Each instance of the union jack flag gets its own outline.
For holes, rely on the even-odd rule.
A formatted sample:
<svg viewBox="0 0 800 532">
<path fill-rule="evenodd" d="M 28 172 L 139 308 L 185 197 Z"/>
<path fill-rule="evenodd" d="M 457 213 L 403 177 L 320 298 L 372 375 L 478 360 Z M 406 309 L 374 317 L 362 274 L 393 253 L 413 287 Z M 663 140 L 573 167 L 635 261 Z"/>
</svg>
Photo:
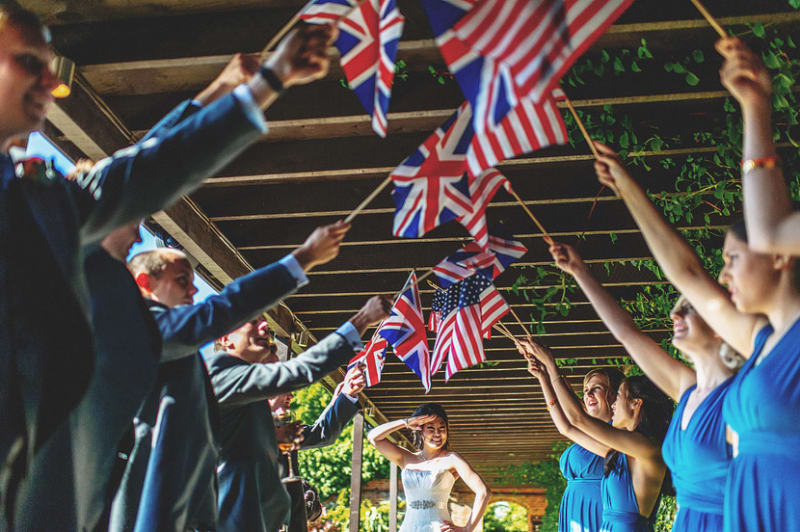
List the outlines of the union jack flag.
<svg viewBox="0 0 800 532">
<path fill-rule="evenodd" d="M 527 248 L 520 242 L 513 240 L 513 235 L 508 234 L 503 226 L 495 226 L 489 231 L 488 244 L 488 249 L 484 249 L 474 242 L 469 244 L 444 260 L 434 267 L 434 271 L 439 279 L 441 286 L 445 288 L 476 273 L 480 274 L 489 279 L 494 279 L 513 263 L 527 252 Z"/>
<path fill-rule="evenodd" d="M 490 202 L 498 190 L 502 187 L 509 191 L 511 187 L 510 182 L 498 171 L 492 168 L 482 173 L 473 179 L 469 186 L 472 205 L 472 213 L 461 216 L 458 220 L 475 239 L 476 243 L 482 248 L 486 248 L 488 244 L 488 233 L 485 214 Z"/>
<path fill-rule="evenodd" d="M 301 19 L 311 23 L 338 23 L 340 32 L 335 44 L 341 56 L 341 65 L 349 84 L 366 110 L 372 117 L 372 128 L 380 137 L 385 137 L 387 132 L 387 116 L 395 69 L 395 58 L 405 19 L 400 13 L 394 0 L 368 0 L 360 3 L 356 0 L 317 0 L 300 15 Z"/>
<path fill-rule="evenodd" d="M 481 337 L 490 337 L 491 327 L 509 311 L 509 307 L 489 279 L 481 275 L 473 275 L 466 279 L 450 286 L 432 305 L 432 312 L 438 313 L 436 328 L 437 334 L 431 365 L 433 375 L 447 359 L 445 379 L 447 381 L 458 371 L 486 360 Z"/>
<path fill-rule="evenodd" d="M 508 70 L 491 58 L 478 54 L 454 32 L 453 27 L 475 4 L 477 0 L 423 0 L 435 37 L 444 58 L 470 105 L 475 134 L 467 153 L 468 171 L 473 178 L 503 160 L 555 144 L 565 144 L 568 139 L 564 123 L 554 101 L 544 97 L 539 104 L 525 98 L 517 98 Z"/>
<path fill-rule="evenodd" d="M 385 351 L 388 345 L 386 340 L 379 335 L 382 325 L 380 324 L 370 341 L 348 364 L 348 371 L 358 363 L 363 363 L 366 369 L 365 374 L 367 383 L 367 387 L 372 387 L 380 382 L 382 372 L 385 362 Z"/>
<path fill-rule="evenodd" d="M 468 177 L 466 173 L 466 147 L 473 134 L 469 119 L 465 113 L 467 107 L 463 106 L 441 126 L 410 156 L 403 161 L 391 174 L 395 186 L 392 194 L 396 208 L 393 235 L 409 238 L 417 238 L 441 224 L 453 219 L 472 214 Z"/>
<path fill-rule="evenodd" d="M 502 65 L 501 69 L 509 76 L 517 99 L 530 98 L 535 102 L 541 101 L 558 82 L 575 61 L 622 13 L 631 4 L 633 0 L 477 0 L 469 11 L 453 26 L 454 34 L 465 44 L 482 55 Z"/>
<path fill-rule="evenodd" d="M 420 377 L 427 393 L 431 390 L 430 367 L 430 355 L 427 343 L 427 335 L 417 283 L 417 276 L 412 272 L 401 295 L 392 308 L 391 315 L 385 319 L 379 333 L 393 348 L 395 355 L 399 358 Z"/>
</svg>

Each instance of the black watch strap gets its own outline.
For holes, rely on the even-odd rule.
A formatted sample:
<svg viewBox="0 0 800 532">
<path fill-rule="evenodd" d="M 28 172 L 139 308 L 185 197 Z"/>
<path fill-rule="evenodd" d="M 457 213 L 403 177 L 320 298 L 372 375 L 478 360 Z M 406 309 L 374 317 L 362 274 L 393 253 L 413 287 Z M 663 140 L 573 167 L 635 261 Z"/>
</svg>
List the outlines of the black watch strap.
<svg viewBox="0 0 800 532">
<path fill-rule="evenodd" d="M 277 93 L 281 93 L 284 91 L 284 87 L 283 83 L 280 79 L 271 68 L 264 64 L 262 64 L 259 70 L 259 73 L 269 86 Z"/>
</svg>

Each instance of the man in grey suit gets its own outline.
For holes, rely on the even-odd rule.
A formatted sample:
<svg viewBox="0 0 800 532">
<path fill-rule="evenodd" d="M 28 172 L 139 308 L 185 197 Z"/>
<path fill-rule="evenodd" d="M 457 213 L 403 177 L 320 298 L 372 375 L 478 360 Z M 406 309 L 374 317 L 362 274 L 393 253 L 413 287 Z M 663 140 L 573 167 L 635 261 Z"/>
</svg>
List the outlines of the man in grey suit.
<svg viewBox="0 0 800 532">
<path fill-rule="evenodd" d="M 220 458 L 218 473 L 220 485 L 218 531 L 274 532 L 283 524 L 290 506 L 290 498 L 280 479 L 276 433 L 268 401 L 269 397 L 309 385 L 350 360 L 363 347 L 359 338 L 370 325 L 378 323 L 389 314 L 391 303 L 388 299 L 376 296 L 370 299 L 359 312 L 337 330 L 297 357 L 285 362 L 269 362 L 272 352 L 268 329 L 263 321 L 250 322 L 220 340 L 225 351 L 218 352 L 209 359 L 209 374 L 219 404 L 221 421 L 220 440 Z"/>
<path fill-rule="evenodd" d="M 216 522 L 216 459 L 215 433 L 217 422 L 216 402 L 199 348 L 253 319 L 308 282 L 305 272 L 334 258 L 350 225 L 339 222 L 315 230 L 302 246 L 279 261 L 237 279 L 220 292 L 197 304 L 191 305 L 196 289 L 193 283 L 194 273 L 186 256 L 178 250 L 165 248 L 138 254 L 129 261 L 129 267 L 154 317 L 162 339 L 161 360 L 155 387 L 144 400 L 135 418 L 135 443 L 120 487 L 112 505 L 110 531 L 213 530 Z"/>
</svg>

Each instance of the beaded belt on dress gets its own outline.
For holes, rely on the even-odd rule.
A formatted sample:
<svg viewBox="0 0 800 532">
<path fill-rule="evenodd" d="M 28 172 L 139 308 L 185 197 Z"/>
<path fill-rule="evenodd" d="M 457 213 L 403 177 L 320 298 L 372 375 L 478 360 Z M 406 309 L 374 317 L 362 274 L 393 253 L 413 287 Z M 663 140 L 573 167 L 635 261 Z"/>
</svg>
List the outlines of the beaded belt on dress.
<svg viewBox="0 0 800 532">
<path fill-rule="evenodd" d="M 425 510 L 433 508 L 445 508 L 445 502 L 438 502 L 430 500 L 415 500 L 409 502 L 408 505 L 410 508 L 418 510 Z"/>
</svg>

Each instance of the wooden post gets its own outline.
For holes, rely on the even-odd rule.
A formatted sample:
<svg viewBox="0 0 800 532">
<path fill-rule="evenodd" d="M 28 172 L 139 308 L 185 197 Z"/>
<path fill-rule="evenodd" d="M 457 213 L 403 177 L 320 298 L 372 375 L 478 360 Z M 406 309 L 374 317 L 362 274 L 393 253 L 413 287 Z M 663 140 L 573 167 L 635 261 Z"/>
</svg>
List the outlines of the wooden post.
<svg viewBox="0 0 800 532">
<path fill-rule="evenodd" d="M 389 525 L 389 532 L 397 532 L 397 519 L 398 497 L 397 480 L 398 482 L 398 467 L 393 461 L 390 465 L 390 487 L 389 494 L 390 502 Z"/>
<path fill-rule="evenodd" d="M 350 517 L 349 532 L 359 532 L 360 524 L 361 481 L 362 477 L 363 446 L 364 428 L 364 416 L 362 412 L 358 412 L 354 418 L 353 425 L 353 443 L 352 462 L 351 483 L 350 506 Z"/>
</svg>

